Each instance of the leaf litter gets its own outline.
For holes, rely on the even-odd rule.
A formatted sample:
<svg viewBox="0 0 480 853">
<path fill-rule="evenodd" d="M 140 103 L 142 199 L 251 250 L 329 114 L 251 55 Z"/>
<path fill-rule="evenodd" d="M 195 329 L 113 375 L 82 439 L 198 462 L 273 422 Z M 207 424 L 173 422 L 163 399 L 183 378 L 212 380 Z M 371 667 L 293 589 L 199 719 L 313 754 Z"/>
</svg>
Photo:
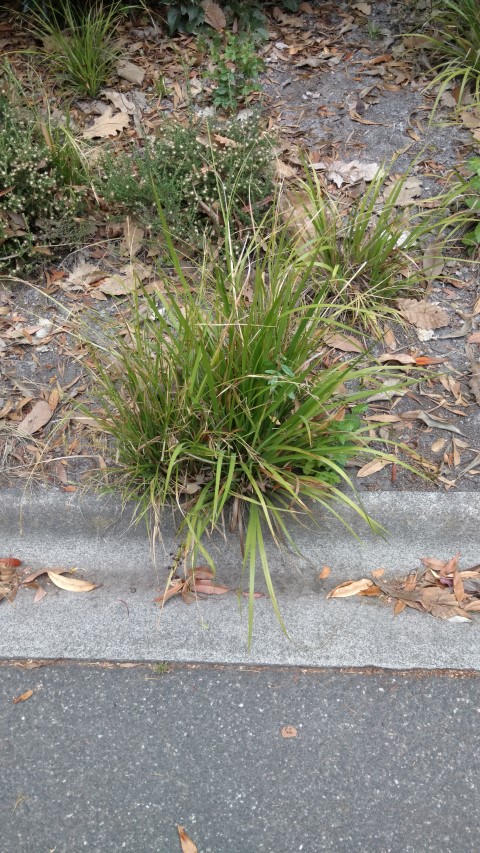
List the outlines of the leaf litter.
<svg viewBox="0 0 480 853">
<path fill-rule="evenodd" d="M 425 557 L 421 559 L 422 569 L 409 572 L 404 578 L 387 581 L 383 580 L 383 570 L 373 570 L 372 575 L 374 580 L 367 578 L 351 581 L 346 581 L 338 585 L 327 594 L 327 599 L 361 596 L 377 597 L 383 602 L 393 606 L 394 617 L 408 607 L 437 618 L 468 624 L 476 613 L 480 612 L 480 563 L 466 570 L 459 570 L 459 553 L 448 560 L 443 560 L 433 557 Z"/>
<path fill-rule="evenodd" d="M 47 575 L 48 579 L 57 587 L 65 591 L 79 593 L 84 593 L 97 589 L 100 585 L 87 580 L 70 576 L 78 570 L 74 568 L 53 567 L 37 569 L 33 571 L 27 567 L 20 571 L 22 561 L 13 557 L 0 558 L 0 602 L 3 598 L 12 604 L 20 588 L 35 590 L 34 604 L 40 602 L 48 592 L 36 582 L 38 578 Z"/>
<path fill-rule="evenodd" d="M 323 186 L 340 194 L 342 201 L 350 204 L 392 156 L 397 156 L 398 175 L 392 177 L 392 185 L 401 177 L 409 144 L 424 150 L 408 175 L 399 198 L 399 209 L 423 202 L 433 175 L 444 181 L 464 143 L 480 132 L 479 107 L 468 104 L 458 114 L 460 124 L 443 131 L 429 127 L 426 119 L 436 94 L 426 91 L 416 64 L 420 42 L 398 35 L 411 29 L 412 8 L 395 8 L 399 26 L 392 27 L 391 14 L 379 4 L 359 3 L 349 5 L 301 3 L 294 15 L 277 7 L 265 9 L 267 39 L 258 47 L 267 65 L 263 80 L 269 99 L 264 109 L 266 123 L 278 136 L 278 157 L 285 181 L 300 173 L 306 154 Z M 436 397 L 418 395 L 425 417 L 398 419 L 387 426 L 395 437 L 417 449 L 431 480 L 414 484 L 420 488 L 479 488 L 480 418 L 479 338 L 476 279 L 457 270 L 455 260 L 444 257 L 439 245 L 427 245 L 420 262 L 428 290 L 413 301 L 435 306 L 427 311 L 427 323 L 417 315 L 410 327 L 417 340 L 400 334 L 402 351 L 392 347 L 392 360 L 404 367 L 441 364 L 462 383 L 462 405 L 451 401 L 449 390 L 442 394 L 432 373 L 420 390 Z M 134 24 L 121 25 L 122 56 L 116 75 L 96 99 L 78 99 L 72 108 L 72 119 L 79 134 L 96 141 L 88 156 L 94 158 L 114 137 L 120 147 L 155 133 L 165 120 L 186 123 L 189 112 L 208 108 L 210 91 L 202 87 L 203 62 L 193 37 L 168 38 L 161 24 L 140 14 Z M 76 314 L 88 309 L 91 299 L 107 308 L 136 287 L 126 261 L 145 254 L 137 224 L 117 227 L 122 244 L 115 258 L 104 248 L 114 226 L 96 222 L 92 224 L 92 243 L 75 258 L 79 273 L 75 279 L 75 264 L 58 269 L 45 266 L 46 292 L 64 294 Z M 74 490 L 71 475 L 96 463 L 80 461 L 81 449 L 89 444 L 89 425 L 77 419 L 50 418 L 44 425 L 17 438 L 11 468 L 23 477 L 22 468 L 34 465 L 62 490 Z M 0 299 L 0 349 L 21 362 L 20 349 L 33 348 L 38 376 L 52 357 L 44 347 L 55 348 L 59 358 L 85 356 L 65 338 L 65 329 L 41 327 L 37 320 L 12 322 L 14 314 Z M 68 403 L 69 396 L 61 393 L 56 407 L 50 397 L 52 389 L 44 386 L 41 394 L 18 389 L 0 400 L 0 421 L 17 429 L 39 402 L 52 403 L 52 412 Z M 404 470 L 394 483 L 391 464 L 366 474 L 356 479 L 361 488 L 408 488 L 412 481 Z M 413 411 L 409 393 L 401 397 L 385 389 L 383 400 L 371 398 L 369 416 Z M 455 423 L 449 414 L 444 421 L 460 430 L 452 433 L 440 459 L 431 457 L 430 448 L 437 436 L 449 430 L 441 424 L 443 407 L 449 413 L 455 408 Z M 43 453 L 58 454 L 47 439 L 57 429 L 60 443 L 69 434 L 67 458 L 38 467 Z M 230 26 L 219 3 L 205 0 L 204 9 L 209 25 L 221 33 Z M 350 335 L 332 342 L 338 353 L 361 353 L 363 343 Z M 453 86 L 442 98 L 441 107 L 449 120 L 457 108 Z M 470 312 L 473 318 L 451 328 L 455 308 Z M 163 78 L 167 81 L 164 98 L 155 97 L 150 84 Z M 259 97 L 252 93 L 240 114 L 250 114 Z M 25 36 L 7 23 L 8 36 L 15 42 Z M 392 134 L 392 115 L 397 127 L 400 113 L 405 130 Z M 380 30 L 375 39 L 367 30 L 367 19 Z M 468 438 L 465 448 L 452 442 L 456 435 Z M 443 310 L 448 324 L 435 325 Z M 21 80 L 22 65 L 11 55 Z M 366 460 L 359 460 L 358 469 L 365 468 Z M 189 68 L 189 82 L 185 83 L 185 68 Z"/>
</svg>

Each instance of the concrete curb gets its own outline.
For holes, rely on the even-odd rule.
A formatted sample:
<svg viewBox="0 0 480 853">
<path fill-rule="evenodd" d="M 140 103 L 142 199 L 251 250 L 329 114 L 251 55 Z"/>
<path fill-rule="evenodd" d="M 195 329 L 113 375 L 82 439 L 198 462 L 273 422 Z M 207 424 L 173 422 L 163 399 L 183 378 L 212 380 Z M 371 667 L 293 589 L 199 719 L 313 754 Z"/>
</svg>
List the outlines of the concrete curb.
<svg viewBox="0 0 480 853">
<path fill-rule="evenodd" d="M 175 550 L 173 518 L 166 517 L 162 530 L 163 542 L 153 562 L 145 529 L 131 527 L 131 512 L 122 513 L 118 502 L 39 489 L 28 497 L 12 489 L 0 494 L 0 555 L 15 555 L 34 568 L 59 565 L 80 567 L 82 575 L 103 585 L 89 594 L 77 595 L 54 589 L 35 606 L 32 591 L 20 590 L 13 605 L 0 604 L 0 658 L 56 658 L 270 664 L 337 667 L 443 668 L 480 670 L 480 624 L 455 624 L 408 612 L 394 620 L 390 609 L 373 600 L 325 600 L 325 591 L 344 579 L 359 577 L 382 565 L 386 570 L 385 577 L 403 574 L 419 565 L 420 557 L 430 555 L 446 558 L 460 550 L 462 567 L 480 562 L 480 496 L 470 494 L 372 493 L 363 498 L 366 510 L 390 531 L 387 541 L 354 524 L 363 541 L 359 544 L 335 519 L 318 512 L 319 530 L 297 527 L 295 537 L 306 559 L 281 555 L 271 546 L 269 557 L 281 609 L 292 639 L 288 640 L 280 630 L 269 601 L 260 598 L 256 603 L 254 637 L 250 653 L 246 647 L 247 620 L 246 605 L 240 611 L 236 594 L 199 601 L 189 608 L 180 601 L 170 601 L 161 614 L 152 600 L 165 582 L 170 551 Z M 241 564 L 236 537 L 218 537 L 211 540 L 217 556 L 219 581 L 234 589 L 240 584 Z M 319 570 L 325 563 L 333 569 L 327 581 L 318 581 Z"/>
</svg>

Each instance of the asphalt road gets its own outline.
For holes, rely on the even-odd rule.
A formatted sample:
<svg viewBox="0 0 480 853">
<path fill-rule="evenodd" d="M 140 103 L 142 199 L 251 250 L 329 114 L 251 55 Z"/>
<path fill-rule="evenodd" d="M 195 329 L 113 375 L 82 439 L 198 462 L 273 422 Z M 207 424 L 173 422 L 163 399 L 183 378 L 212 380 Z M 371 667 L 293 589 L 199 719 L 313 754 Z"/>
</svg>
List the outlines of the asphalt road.
<svg viewBox="0 0 480 853">
<path fill-rule="evenodd" d="M 180 849 L 176 825 L 183 825 L 201 853 L 283 853 L 329 851 L 384 853 L 477 851 L 480 765 L 480 677 L 434 674 L 348 673 L 297 669 L 176 666 L 165 674 L 141 665 L 130 668 L 61 663 L 30 670 L 0 664 L 0 853 L 76 853 L 80 851 L 177 853 Z M 32 697 L 15 704 L 12 700 L 31 689 Z M 283 727 L 294 727 L 293 737 L 282 737 Z"/>
</svg>

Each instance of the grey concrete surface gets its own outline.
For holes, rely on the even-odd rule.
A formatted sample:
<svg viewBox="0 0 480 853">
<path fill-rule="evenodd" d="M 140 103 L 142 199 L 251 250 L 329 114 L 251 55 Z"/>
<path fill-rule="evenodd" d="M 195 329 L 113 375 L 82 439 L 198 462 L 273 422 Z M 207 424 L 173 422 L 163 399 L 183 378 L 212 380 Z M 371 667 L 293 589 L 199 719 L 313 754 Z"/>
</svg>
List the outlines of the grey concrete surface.
<svg viewBox="0 0 480 853">
<path fill-rule="evenodd" d="M 3 602 L 0 607 L 0 658 L 51 658 L 194 661 L 315 666 L 375 666 L 391 668 L 459 668 L 480 670 L 479 624 L 452 624 L 410 611 L 393 620 L 391 610 L 375 600 L 325 600 L 325 591 L 344 580 L 361 576 L 383 565 L 387 576 L 402 575 L 418 566 L 421 556 L 448 557 L 461 550 L 463 568 L 480 562 L 480 497 L 467 494 L 371 494 L 364 497 L 365 508 L 390 531 L 385 541 L 356 524 L 363 541 L 358 544 L 336 520 L 318 515 L 319 529 L 297 528 L 296 540 L 308 560 L 280 554 L 272 547 L 269 551 L 270 565 L 290 639 L 281 633 L 268 599 L 256 600 L 253 646 L 248 653 L 246 600 L 240 609 L 235 591 L 241 580 L 241 561 L 236 537 L 214 538 L 211 543 L 218 562 L 218 580 L 233 589 L 228 595 L 199 600 L 189 607 L 179 600 L 170 601 L 161 613 L 153 599 L 164 587 L 174 543 L 172 519 L 165 518 L 162 543 L 153 562 L 146 532 L 129 527 L 128 514 L 121 518 L 116 503 L 40 490 L 24 501 L 17 491 L 0 494 L 0 555 L 15 555 L 33 568 L 61 566 L 78 567 L 79 574 L 102 585 L 89 594 L 71 594 L 49 585 L 46 598 L 34 605 L 32 591 L 21 590 L 12 606 Z M 327 581 L 318 580 L 319 569 L 327 563 L 332 571 Z"/>
<path fill-rule="evenodd" d="M 120 853 L 181 853 L 175 824 L 184 825 L 200 853 L 282 853 L 330 851 L 334 853 L 469 853 L 478 850 L 478 780 L 480 769 L 480 683 L 478 677 L 360 674 L 273 669 L 197 668 L 180 667 L 161 675 L 147 669 L 101 669 L 73 664 L 28 671 L 0 666 L 0 700 L 2 735 L 0 742 L 0 848 L 3 853 Z M 15 705 L 11 700 L 30 688 L 35 692 L 29 700 Z M 280 730 L 293 725 L 298 735 L 285 739 Z"/>
</svg>

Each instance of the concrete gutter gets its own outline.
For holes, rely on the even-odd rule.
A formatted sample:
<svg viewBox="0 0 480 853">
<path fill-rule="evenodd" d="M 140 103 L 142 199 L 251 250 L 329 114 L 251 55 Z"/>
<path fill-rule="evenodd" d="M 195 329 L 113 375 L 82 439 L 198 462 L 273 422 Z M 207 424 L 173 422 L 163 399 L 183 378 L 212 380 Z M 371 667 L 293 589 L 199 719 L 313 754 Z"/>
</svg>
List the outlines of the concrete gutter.
<svg viewBox="0 0 480 853">
<path fill-rule="evenodd" d="M 282 634 L 268 600 L 256 600 L 254 638 L 250 653 L 246 645 L 247 623 L 246 600 L 240 613 L 237 595 L 215 596 L 188 606 L 178 599 L 168 603 L 161 615 L 153 600 L 168 575 L 169 554 L 175 548 L 173 519 L 165 517 L 162 543 L 153 562 L 146 530 L 129 526 L 131 519 L 114 501 L 39 489 L 29 496 L 10 489 L 0 493 L 0 556 L 15 555 L 31 567 L 78 566 L 79 574 L 102 585 L 89 594 L 72 594 L 50 586 L 47 597 L 33 605 L 33 591 L 20 590 L 14 604 L 0 603 L 0 658 L 69 658 L 83 660 L 126 660 L 272 664 L 330 667 L 444 668 L 480 670 L 480 621 L 471 625 L 448 623 L 410 611 L 393 620 L 391 610 L 374 599 L 325 600 L 326 591 L 341 581 L 362 576 L 383 565 L 386 578 L 401 575 L 419 566 L 419 559 L 426 555 L 447 558 L 460 550 L 462 568 L 480 562 L 480 496 L 467 493 L 374 493 L 364 496 L 365 509 L 390 532 L 387 541 L 354 524 L 363 541 L 359 545 L 335 519 L 318 513 L 319 530 L 296 527 L 296 539 L 307 560 L 280 554 L 271 546 L 269 553 L 271 569 L 290 640 Z M 236 537 L 212 539 L 218 563 L 218 580 L 235 589 L 240 584 L 241 564 Z M 327 581 L 318 581 L 318 572 L 325 563 L 333 570 Z"/>
</svg>

